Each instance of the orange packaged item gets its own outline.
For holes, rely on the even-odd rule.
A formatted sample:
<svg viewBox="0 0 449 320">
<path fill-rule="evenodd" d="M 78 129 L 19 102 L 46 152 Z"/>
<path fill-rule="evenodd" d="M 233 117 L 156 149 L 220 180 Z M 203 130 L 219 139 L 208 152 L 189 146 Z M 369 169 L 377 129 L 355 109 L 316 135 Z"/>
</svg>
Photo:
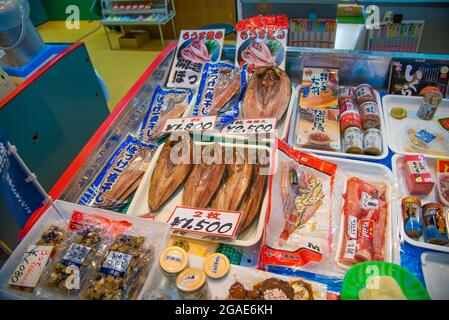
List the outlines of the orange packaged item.
<svg viewBox="0 0 449 320">
<path fill-rule="evenodd" d="M 341 132 L 344 132 L 347 128 L 352 127 L 356 127 L 360 129 L 361 129 L 361 118 L 360 114 L 356 111 L 346 111 L 341 114 L 340 119 L 340 126 Z"/>
<path fill-rule="evenodd" d="M 402 168 L 404 176 L 408 190 L 411 194 L 422 194 L 427 195 L 433 190 L 435 183 L 431 173 L 430 172 L 427 163 L 425 159 L 422 155 L 405 155 L 403 160 L 403 164 Z"/>
</svg>

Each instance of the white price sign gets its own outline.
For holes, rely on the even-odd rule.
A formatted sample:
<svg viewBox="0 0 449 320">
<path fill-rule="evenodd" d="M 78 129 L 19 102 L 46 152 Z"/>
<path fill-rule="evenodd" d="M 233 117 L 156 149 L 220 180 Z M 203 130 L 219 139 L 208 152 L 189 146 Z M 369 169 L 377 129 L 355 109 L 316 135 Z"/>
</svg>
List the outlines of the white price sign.
<svg viewBox="0 0 449 320">
<path fill-rule="evenodd" d="M 167 221 L 173 231 L 174 230 L 184 232 L 193 233 L 206 236 L 230 238 L 234 238 L 241 219 L 241 212 L 236 212 L 217 210 L 202 209 L 179 206 L 177 206 Z"/>
<path fill-rule="evenodd" d="M 53 246 L 48 246 L 30 245 L 24 255 L 22 259 L 10 277 L 8 284 L 23 287 L 29 287 L 34 288 L 37 284 L 40 277 L 43 271 L 52 252 Z"/>
<path fill-rule="evenodd" d="M 244 119 L 236 120 L 229 125 L 223 128 L 222 133 L 225 134 L 260 134 L 262 133 L 267 134 L 272 133 L 275 131 L 277 123 L 277 118 L 265 118 L 261 119 Z"/>
<path fill-rule="evenodd" d="M 205 116 L 203 117 L 176 118 L 171 119 L 167 119 L 164 125 L 162 132 L 165 133 L 178 132 L 201 131 L 215 129 L 216 122 L 217 120 L 217 116 Z"/>
</svg>

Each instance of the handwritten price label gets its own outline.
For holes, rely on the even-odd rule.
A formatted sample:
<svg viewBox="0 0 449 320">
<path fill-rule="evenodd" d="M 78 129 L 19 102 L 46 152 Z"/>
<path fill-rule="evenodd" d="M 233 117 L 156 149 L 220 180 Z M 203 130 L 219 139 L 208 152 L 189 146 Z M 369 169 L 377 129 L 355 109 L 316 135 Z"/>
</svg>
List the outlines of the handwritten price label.
<svg viewBox="0 0 449 320">
<path fill-rule="evenodd" d="M 208 236 L 230 238 L 234 238 L 241 218 L 241 212 L 223 211 L 193 208 L 177 206 L 167 221 L 171 228 L 173 230 L 191 233 Z"/>
<path fill-rule="evenodd" d="M 277 120 L 276 118 L 265 118 L 263 119 L 246 119 L 236 120 L 232 123 L 224 128 L 222 131 L 223 134 L 258 134 L 263 133 L 267 134 L 269 133 L 273 133 L 276 128 Z"/>
<path fill-rule="evenodd" d="M 171 119 L 167 119 L 164 125 L 162 132 L 164 133 L 181 132 L 198 131 L 202 131 L 214 129 L 217 120 L 217 116 L 206 116 L 204 117 L 177 118 Z"/>
<path fill-rule="evenodd" d="M 8 284 L 23 287 L 29 287 L 34 288 L 37 284 L 40 277 L 43 271 L 52 252 L 53 246 L 48 246 L 30 245 L 27 250 L 22 259 L 14 271 L 9 280 Z"/>
</svg>

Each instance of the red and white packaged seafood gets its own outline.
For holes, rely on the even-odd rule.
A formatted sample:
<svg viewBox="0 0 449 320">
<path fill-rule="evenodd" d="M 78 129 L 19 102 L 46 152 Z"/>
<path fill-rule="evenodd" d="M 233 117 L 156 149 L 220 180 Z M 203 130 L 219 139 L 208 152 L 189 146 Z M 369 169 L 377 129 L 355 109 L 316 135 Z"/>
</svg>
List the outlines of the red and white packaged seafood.
<svg viewBox="0 0 449 320">
<path fill-rule="evenodd" d="M 388 183 L 373 184 L 362 180 L 356 177 L 350 177 L 346 183 L 346 190 L 343 196 L 344 202 L 342 210 L 339 248 L 337 251 L 337 261 L 340 265 L 349 267 L 357 263 L 367 261 L 387 261 L 391 259 L 390 248 L 388 243 L 390 240 L 390 221 L 389 187 Z"/>
</svg>

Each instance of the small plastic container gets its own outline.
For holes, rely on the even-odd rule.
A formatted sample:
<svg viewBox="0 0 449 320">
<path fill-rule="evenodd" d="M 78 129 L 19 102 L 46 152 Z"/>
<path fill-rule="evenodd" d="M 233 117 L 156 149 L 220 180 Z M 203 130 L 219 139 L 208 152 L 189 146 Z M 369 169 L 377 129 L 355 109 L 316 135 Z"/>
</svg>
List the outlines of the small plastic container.
<svg viewBox="0 0 449 320">
<path fill-rule="evenodd" d="M 340 87 L 338 91 L 338 98 L 340 105 L 341 103 L 341 102 L 347 99 L 349 99 L 354 102 L 355 100 L 355 92 L 353 88 L 349 86 L 347 87 Z"/>
<path fill-rule="evenodd" d="M 363 135 L 363 146 L 364 154 L 371 155 L 380 156 L 378 155 L 382 154 L 383 149 L 382 140 L 382 136 L 381 131 L 375 128 L 371 128 L 367 130 L 366 130 Z"/>
<path fill-rule="evenodd" d="M 348 127 L 344 132 L 343 136 L 343 140 L 344 152 L 348 153 L 359 154 L 363 154 L 363 134 L 361 129 L 357 127 Z"/>
<path fill-rule="evenodd" d="M 180 247 L 176 246 L 172 246 L 165 249 L 162 253 L 159 258 L 159 262 L 162 272 L 167 278 L 170 282 L 175 282 L 177 275 L 187 268 L 189 263 L 188 255 L 184 249 Z"/>
<path fill-rule="evenodd" d="M 367 84 L 361 84 L 355 89 L 356 99 L 357 97 L 357 102 L 359 106 L 364 103 L 368 101 L 372 102 L 376 102 L 376 97 L 373 89 L 371 85 Z"/>
<path fill-rule="evenodd" d="M 194 267 L 195 268 L 187 268 L 177 276 L 176 281 L 176 285 L 181 298 L 184 300 L 207 300 L 209 297 L 209 292 L 206 274 L 202 269 Z"/>
<path fill-rule="evenodd" d="M 352 111 L 348 110 L 348 111 L 343 112 L 340 117 L 340 126 L 341 132 L 344 132 L 347 128 L 352 127 L 357 127 L 361 129 L 361 119 L 360 115 L 358 111 Z"/>
<path fill-rule="evenodd" d="M 372 128 L 379 128 L 380 124 L 380 115 L 378 106 L 376 102 L 368 101 L 365 102 L 359 105 L 359 110 L 361 117 L 362 128 L 365 130 Z"/>
<path fill-rule="evenodd" d="M 359 110 L 357 106 L 353 100 L 348 98 L 346 98 L 339 103 L 340 108 L 340 112 L 343 113 L 347 111 L 354 111 L 359 112 Z"/>
<path fill-rule="evenodd" d="M 224 255 L 220 253 L 214 253 L 207 257 L 204 262 L 203 267 L 204 271 L 209 278 L 216 279 L 220 279 L 225 277 L 229 273 L 230 269 L 230 262 L 228 258 Z"/>
</svg>

